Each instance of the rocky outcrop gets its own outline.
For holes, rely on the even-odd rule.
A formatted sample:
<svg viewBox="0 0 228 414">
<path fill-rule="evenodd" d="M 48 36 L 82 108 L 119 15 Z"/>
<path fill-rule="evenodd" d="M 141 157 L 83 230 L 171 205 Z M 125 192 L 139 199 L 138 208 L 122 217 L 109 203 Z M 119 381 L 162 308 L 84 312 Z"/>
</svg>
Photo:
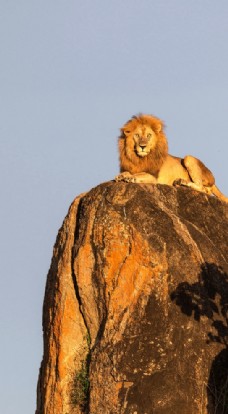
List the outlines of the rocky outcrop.
<svg viewBox="0 0 228 414">
<path fill-rule="evenodd" d="M 71 206 L 58 235 L 47 281 L 43 312 L 44 350 L 37 391 L 37 414 L 73 414 L 77 413 L 110 414 L 228 414 L 228 350 L 228 205 L 213 197 L 182 187 L 178 188 L 162 185 L 148 185 L 108 182 L 75 199 Z"/>
</svg>

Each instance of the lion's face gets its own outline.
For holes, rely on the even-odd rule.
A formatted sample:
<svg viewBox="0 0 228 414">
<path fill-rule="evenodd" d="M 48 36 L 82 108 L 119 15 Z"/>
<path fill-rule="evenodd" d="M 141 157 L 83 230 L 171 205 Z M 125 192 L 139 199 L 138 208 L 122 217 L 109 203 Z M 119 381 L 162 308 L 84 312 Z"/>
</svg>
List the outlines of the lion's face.
<svg viewBox="0 0 228 414">
<path fill-rule="evenodd" d="M 156 145 L 157 141 L 157 136 L 150 126 L 144 125 L 138 125 L 131 133 L 131 139 L 133 139 L 134 145 L 134 150 L 137 155 L 137 156 L 142 157 L 142 158 L 147 156 Z"/>
<path fill-rule="evenodd" d="M 150 115 L 140 114 L 131 118 L 121 129 L 121 134 L 118 141 L 120 160 L 120 168 L 121 172 L 128 172 L 132 174 L 143 172 L 149 173 L 156 176 L 164 161 L 168 153 L 167 139 L 163 131 L 163 123 L 160 119 Z"/>
</svg>

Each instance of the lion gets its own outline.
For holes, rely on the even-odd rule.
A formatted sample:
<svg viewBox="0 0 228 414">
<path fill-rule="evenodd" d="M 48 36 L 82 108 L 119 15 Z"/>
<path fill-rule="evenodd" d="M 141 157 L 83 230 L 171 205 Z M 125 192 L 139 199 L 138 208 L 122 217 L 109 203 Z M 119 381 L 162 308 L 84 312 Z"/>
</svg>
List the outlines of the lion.
<svg viewBox="0 0 228 414">
<path fill-rule="evenodd" d="M 190 155 L 181 158 L 168 154 L 168 144 L 166 136 L 164 132 L 164 123 L 158 118 L 152 115 L 140 114 L 132 117 L 121 129 L 121 134 L 118 141 L 120 164 L 120 174 L 114 178 L 117 181 L 122 181 L 138 183 L 176 185 L 183 185 L 208 194 L 216 196 L 222 200 L 228 202 L 228 200 L 215 185 L 215 179 L 211 171 L 198 159 Z"/>
</svg>

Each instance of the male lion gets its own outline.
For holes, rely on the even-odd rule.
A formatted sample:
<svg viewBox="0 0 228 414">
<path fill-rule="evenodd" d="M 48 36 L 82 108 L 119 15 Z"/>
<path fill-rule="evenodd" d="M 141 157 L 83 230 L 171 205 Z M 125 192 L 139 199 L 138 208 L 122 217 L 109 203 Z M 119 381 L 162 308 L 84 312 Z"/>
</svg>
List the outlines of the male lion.
<svg viewBox="0 0 228 414">
<path fill-rule="evenodd" d="M 213 175 L 209 169 L 198 159 L 189 155 L 182 158 L 176 157 L 168 154 L 168 145 L 164 130 L 163 122 L 159 119 L 151 115 L 145 115 L 139 114 L 127 122 L 121 129 L 121 134 L 119 138 L 120 170 L 121 173 L 116 177 L 116 181 L 122 181 L 140 183 L 157 183 L 171 185 L 184 185 L 192 188 L 218 197 L 222 200 L 228 202 L 228 198 L 223 195 L 215 185 L 215 180 Z"/>
</svg>

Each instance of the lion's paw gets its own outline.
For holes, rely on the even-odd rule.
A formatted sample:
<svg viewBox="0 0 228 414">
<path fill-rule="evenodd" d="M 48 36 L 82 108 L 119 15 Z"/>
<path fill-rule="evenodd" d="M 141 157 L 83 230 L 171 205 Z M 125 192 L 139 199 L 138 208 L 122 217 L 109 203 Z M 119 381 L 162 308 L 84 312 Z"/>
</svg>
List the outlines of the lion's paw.
<svg viewBox="0 0 228 414">
<path fill-rule="evenodd" d="M 123 179 L 125 178 L 120 175 L 122 174 L 115 176 L 115 181 L 118 182 L 125 180 Z"/>
<path fill-rule="evenodd" d="M 134 179 L 134 177 L 128 172 L 124 172 L 120 174 L 115 177 L 115 181 L 118 182 L 122 181 L 129 182 L 134 182 L 130 179 Z"/>
<path fill-rule="evenodd" d="M 174 186 L 188 186 L 187 180 L 186 182 L 184 179 L 176 179 L 173 183 Z"/>
<path fill-rule="evenodd" d="M 130 183 L 135 183 L 136 182 L 136 178 L 133 176 L 127 176 L 129 177 L 125 177 L 124 181 Z"/>
</svg>

